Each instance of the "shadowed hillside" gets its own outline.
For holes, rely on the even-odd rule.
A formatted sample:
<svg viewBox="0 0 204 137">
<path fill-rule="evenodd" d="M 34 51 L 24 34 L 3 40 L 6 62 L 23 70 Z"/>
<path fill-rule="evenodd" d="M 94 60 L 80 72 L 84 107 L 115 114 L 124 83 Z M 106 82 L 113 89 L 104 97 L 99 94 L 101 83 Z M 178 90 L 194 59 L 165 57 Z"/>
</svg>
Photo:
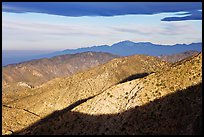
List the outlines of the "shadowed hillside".
<svg viewBox="0 0 204 137">
<path fill-rule="evenodd" d="M 157 57 L 164 61 L 171 62 L 173 63 L 181 60 L 186 58 L 190 57 L 199 53 L 198 51 L 188 50 L 190 51 L 186 51 L 184 52 L 171 55 L 162 55 Z"/>
<path fill-rule="evenodd" d="M 157 135 L 164 135 L 168 134 L 175 135 L 202 135 L 202 83 L 194 86 L 189 87 L 184 90 L 180 90 L 159 99 L 150 102 L 142 106 L 136 107 L 117 114 L 99 115 L 91 115 L 83 113 L 76 112 L 66 108 L 65 110 L 57 111 L 42 119 L 37 122 L 31 126 L 13 134 L 48 135 L 84 135 L 88 134 L 99 135 L 107 134 L 111 135 L 115 134 L 120 135 L 146 135 L 150 134 Z"/>
<path fill-rule="evenodd" d="M 129 81 L 140 78 L 142 78 L 149 75 L 150 74 L 154 73 L 155 72 L 152 72 L 148 73 L 144 73 L 134 74 L 126 78 L 119 82 L 119 83 L 123 83 Z"/>
</svg>

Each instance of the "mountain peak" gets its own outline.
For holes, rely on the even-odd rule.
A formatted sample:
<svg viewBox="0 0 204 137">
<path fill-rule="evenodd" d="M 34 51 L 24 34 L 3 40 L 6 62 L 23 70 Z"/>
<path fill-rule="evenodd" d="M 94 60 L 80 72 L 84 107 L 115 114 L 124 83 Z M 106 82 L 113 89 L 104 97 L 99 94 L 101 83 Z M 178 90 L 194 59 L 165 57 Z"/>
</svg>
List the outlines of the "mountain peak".
<svg viewBox="0 0 204 137">
<path fill-rule="evenodd" d="M 149 42 L 139 42 L 136 44 L 149 44 L 153 45 L 153 43 Z"/>
<path fill-rule="evenodd" d="M 113 46 L 127 45 L 125 46 L 130 45 L 136 44 L 135 43 L 129 40 L 124 40 L 126 41 L 121 41 L 112 45 Z"/>
</svg>

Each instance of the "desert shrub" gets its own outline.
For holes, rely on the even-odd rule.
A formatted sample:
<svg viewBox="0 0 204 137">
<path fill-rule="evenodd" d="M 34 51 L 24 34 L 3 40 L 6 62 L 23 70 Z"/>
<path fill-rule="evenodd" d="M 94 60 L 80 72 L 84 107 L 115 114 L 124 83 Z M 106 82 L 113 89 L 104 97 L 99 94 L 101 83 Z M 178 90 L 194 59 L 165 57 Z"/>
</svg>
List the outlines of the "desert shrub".
<svg viewBox="0 0 204 137">
<path fill-rule="evenodd" d="M 170 87 L 170 91 L 171 89 L 173 92 L 174 88 L 175 87 Z"/>
</svg>

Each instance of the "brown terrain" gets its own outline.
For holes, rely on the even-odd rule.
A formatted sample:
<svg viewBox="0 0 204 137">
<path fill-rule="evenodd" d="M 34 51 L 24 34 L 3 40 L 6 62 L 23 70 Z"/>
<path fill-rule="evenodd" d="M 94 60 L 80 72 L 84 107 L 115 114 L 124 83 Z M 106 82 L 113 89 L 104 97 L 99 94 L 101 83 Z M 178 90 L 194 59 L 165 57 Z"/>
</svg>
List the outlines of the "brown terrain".
<svg viewBox="0 0 204 137">
<path fill-rule="evenodd" d="M 85 52 L 83 53 L 71 54 L 56 56 L 57 57 L 39 59 L 25 62 L 16 64 L 8 65 L 4 67 L 2 67 L 2 84 L 4 87 L 8 87 L 9 85 L 18 83 L 19 86 L 23 86 L 32 87 L 40 85 L 54 78 L 59 77 L 65 77 L 70 76 L 75 73 L 81 71 L 89 69 L 89 68 L 94 67 L 98 65 L 103 64 L 115 58 L 119 57 L 119 56 L 107 53 L 99 52 Z"/>
<path fill-rule="evenodd" d="M 10 98 L 3 97 L 3 112 L 2 116 L 3 122 L 2 121 L 3 129 L 3 133 L 5 134 L 11 131 L 16 131 L 21 129 L 57 110 L 61 110 L 65 108 L 75 102 L 84 99 L 97 95 L 103 92 L 107 89 L 121 82 L 129 80 L 125 78 L 130 77 L 130 80 L 138 77 L 143 77 L 151 73 L 164 69 L 168 68 L 170 65 L 166 62 L 160 60 L 155 57 L 140 55 L 136 55 L 134 56 L 118 58 L 109 61 L 109 62 L 99 66 L 97 66 L 87 71 L 80 72 L 69 77 L 63 78 L 57 78 L 47 82 L 36 88 L 31 89 L 28 91 L 28 95 L 21 98 L 21 95 L 14 100 Z M 26 93 L 26 91 L 23 92 Z"/>
<path fill-rule="evenodd" d="M 115 58 L 119 57 L 119 56 L 107 53 L 99 52 L 83 52 L 85 53 L 71 54 L 63 55 L 54 57 L 49 59 L 45 58 L 36 60 L 29 61 L 17 64 L 11 65 L 5 66 L 7 67 L 2 67 L 2 83 L 3 87 L 2 89 L 3 103 L 5 99 L 6 100 L 12 101 L 17 99 L 22 98 L 31 94 L 33 94 L 32 90 L 35 88 L 52 79 L 62 77 L 67 77 L 72 75 L 78 72 L 87 70 L 94 67 L 107 62 Z"/>
<path fill-rule="evenodd" d="M 180 53 L 169 55 L 162 55 L 157 57 L 161 59 L 161 60 L 173 63 L 184 59 L 191 56 L 195 55 L 199 53 L 198 51 L 191 50 L 187 51 Z"/>
<path fill-rule="evenodd" d="M 3 134 L 40 134 L 55 135 L 78 134 L 82 135 L 87 134 L 121 134 L 125 135 L 154 134 L 201 134 L 202 124 L 202 53 L 187 58 L 172 64 L 151 56 L 139 55 L 117 58 L 112 60 L 107 63 L 95 67 L 88 70 L 79 72 L 69 77 L 57 78 L 49 81 L 35 88 L 30 88 L 30 90 L 25 86 L 20 89 L 24 97 L 18 96 L 14 99 L 10 98 L 3 98 L 2 113 L 2 130 Z"/>
</svg>

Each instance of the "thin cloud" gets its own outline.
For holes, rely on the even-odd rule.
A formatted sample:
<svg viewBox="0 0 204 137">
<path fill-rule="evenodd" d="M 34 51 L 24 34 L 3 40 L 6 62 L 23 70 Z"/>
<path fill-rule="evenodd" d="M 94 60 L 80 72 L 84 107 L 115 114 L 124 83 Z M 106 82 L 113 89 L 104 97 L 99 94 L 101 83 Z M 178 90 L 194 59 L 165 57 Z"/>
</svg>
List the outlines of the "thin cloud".
<svg viewBox="0 0 204 137">
<path fill-rule="evenodd" d="M 11 31 L 15 33 L 15 32 L 19 33 L 22 32 L 31 34 L 46 35 L 53 35 L 57 36 L 64 35 L 76 35 L 95 36 L 99 36 L 107 35 L 111 34 L 107 31 L 103 29 L 98 28 L 94 28 L 90 26 L 71 25 L 67 24 L 53 24 L 36 22 L 22 21 L 17 21 L 19 20 L 14 21 L 8 20 L 4 20 L 2 23 L 3 30 L 4 29 L 11 30 Z"/>
<path fill-rule="evenodd" d="M 112 27 L 113 30 L 116 31 L 123 33 L 130 33 L 142 35 L 178 35 L 187 34 L 192 35 L 192 33 L 199 33 L 196 29 L 192 24 L 184 23 L 178 23 L 174 22 L 176 23 L 164 23 L 159 26 L 152 26 L 140 25 L 136 25 L 125 27 Z"/>
<path fill-rule="evenodd" d="M 202 20 L 202 11 L 193 11 L 195 12 L 191 12 L 183 14 L 183 15 L 187 15 L 189 16 L 179 17 L 167 17 L 162 19 L 161 21 L 178 21 L 193 20 Z"/>
</svg>

